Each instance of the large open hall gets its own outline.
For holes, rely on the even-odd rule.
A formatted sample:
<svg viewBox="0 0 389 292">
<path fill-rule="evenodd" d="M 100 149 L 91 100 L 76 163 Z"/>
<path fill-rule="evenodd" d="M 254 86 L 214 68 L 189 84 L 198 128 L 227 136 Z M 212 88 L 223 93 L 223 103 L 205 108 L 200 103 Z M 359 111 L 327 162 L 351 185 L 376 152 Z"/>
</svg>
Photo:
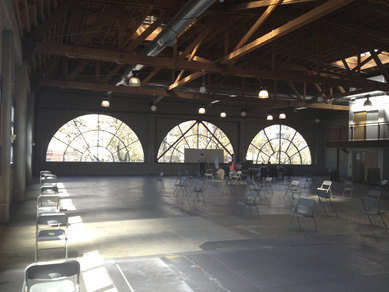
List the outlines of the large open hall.
<svg viewBox="0 0 389 292">
<path fill-rule="evenodd" d="M 389 4 L 382 0 L 0 0 L 0 292 L 42 292 L 235 291 L 283 292 L 318 291 L 388 291 L 389 280 Z"/>
</svg>

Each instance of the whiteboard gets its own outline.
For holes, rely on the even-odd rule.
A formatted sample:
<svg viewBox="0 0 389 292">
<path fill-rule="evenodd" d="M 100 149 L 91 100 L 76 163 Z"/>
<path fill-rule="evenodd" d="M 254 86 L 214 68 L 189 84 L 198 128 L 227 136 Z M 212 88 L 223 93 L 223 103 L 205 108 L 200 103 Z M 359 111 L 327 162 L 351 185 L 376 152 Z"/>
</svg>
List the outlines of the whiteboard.
<svg viewBox="0 0 389 292">
<path fill-rule="evenodd" d="M 184 151 L 184 162 L 187 163 L 198 163 L 198 159 L 201 154 L 202 153 L 203 153 L 205 157 L 206 163 L 214 163 L 216 159 L 220 163 L 224 163 L 224 153 L 223 149 L 195 149 L 185 148 Z"/>
</svg>

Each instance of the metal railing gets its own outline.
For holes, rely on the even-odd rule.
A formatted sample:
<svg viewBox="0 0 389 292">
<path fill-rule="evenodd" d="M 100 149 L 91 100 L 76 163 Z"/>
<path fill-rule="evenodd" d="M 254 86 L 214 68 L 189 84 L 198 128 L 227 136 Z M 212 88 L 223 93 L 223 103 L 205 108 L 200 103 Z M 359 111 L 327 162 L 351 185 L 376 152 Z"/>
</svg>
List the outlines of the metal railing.
<svg viewBox="0 0 389 292">
<path fill-rule="evenodd" d="M 333 142 L 356 141 L 370 141 L 389 140 L 389 122 L 373 122 L 375 123 L 355 124 L 347 126 L 336 126 L 327 128 L 326 139 L 327 137 L 327 142 Z"/>
</svg>

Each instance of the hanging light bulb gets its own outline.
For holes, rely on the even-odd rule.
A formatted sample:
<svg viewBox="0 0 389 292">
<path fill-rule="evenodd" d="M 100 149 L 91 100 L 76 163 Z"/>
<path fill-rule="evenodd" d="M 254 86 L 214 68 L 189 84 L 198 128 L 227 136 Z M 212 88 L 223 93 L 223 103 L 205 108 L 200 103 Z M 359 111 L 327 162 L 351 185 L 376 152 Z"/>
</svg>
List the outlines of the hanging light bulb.
<svg viewBox="0 0 389 292">
<path fill-rule="evenodd" d="M 129 86 L 134 87 L 140 87 L 140 79 L 138 77 L 138 71 L 132 71 L 133 75 L 132 76 L 129 80 Z"/>
<path fill-rule="evenodd" d="M 269 94 L 268 90 L 263 88 L 263 89 L 260 90 L 258 94 L 258 98 L 265 99 L 269 98 Z"/>
<path fill-rule="evenodd" d="M 226 116 L 227 116 L 225 111 L 223 110 L 220 114 L 221 119 L 222 118 L 226 118 Z"/>
<path fill-rule="evenodd" d="M 247 115 L 247 112 L 244 110 L 241 111 L 241 116 L 244 117 L 248 116 Z"/>
<path fill-rule="evenodd" d="M 205 84 L 205 78 L 204 80 L 205 75 L 203 75 L 202 82 L 202 84 L 200 88 L 199 87 L 199 92 L 202 94 L 206 93 L 207 90 Z"/>
<path fill-rule="evenodd" d="M 267 120 L 273 120 L 273 116 L 270 114 L 267 115 Z"/>
<path fill-rule="evenodd" d="M 200 106 L 199 110 L 198 108 L 198 113 L 201 114 L 205 114 L 206 112 L 205 108 L 202 106 Z"/>
<path fill-rule="evenodd" d="M 286 114 L 284 113 L 280 113 L 279 115 L 279 119 L 286 119 Z"/>
<path fill-rule="evenodd" d="M 152 106 L 151 104 L 151 108 L 150 106 L 151 111 L 155 112 L 157 110 L 157 106 L 153 104 Z"/>
<path fill-rule="evenodd" d="M 110 106 L 110 102 L 108 97 L 104 97 L 101 102 L 101 107 L 109 108 Z"/>
<path fill-rule="evenodd" d="M 316 117 L 314 120 L 315 123 L 320 123 L 320 118 Z"/>
</svg>

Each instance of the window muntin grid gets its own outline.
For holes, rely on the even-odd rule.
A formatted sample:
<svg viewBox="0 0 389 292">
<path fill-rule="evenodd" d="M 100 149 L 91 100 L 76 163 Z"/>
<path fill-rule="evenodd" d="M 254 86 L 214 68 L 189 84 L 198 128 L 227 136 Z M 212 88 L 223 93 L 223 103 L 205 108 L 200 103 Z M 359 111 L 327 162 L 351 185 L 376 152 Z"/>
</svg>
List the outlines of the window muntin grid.
<svg viewBox="0 0 389 292">
<path fill-rule="evenodd" d="M 303 136 L 294 129 L 285 125 L 272 125 L 259 132 L 253 139 L 250 144 L 245 158 L 252 161 L 257 164 L 269 164 L 267 163 L 276 164 L 292 164 L 311 165 L 311 154 L 308 146 Z"/>
<path fill-rule="evenodd" d="M 225 163 L 229 162 L 230 158 L 233 153 L 233 149 L 230 141 L 223 131 L 213 124 L 205 121 L 200 121 L 191 120 L 182 123 L 173 128 L 164 138 L 159 148 L 157 159 L 158 162 L 167 163 L 184 163 L 184 148 L 197 149 L 224 149 L 224 161 Z"/>
<path fill-rule="evenodd" d="M 130 127 L 120 120 L 107 115 L 93 114 L 78 117 L 63 125 L 55 134 L 52 138 L 49 144 L 46 155 L 46 161 L 57 162 L 144 162 L 144 154 L 142 146 L 137 136 Z"/>
</svg>

